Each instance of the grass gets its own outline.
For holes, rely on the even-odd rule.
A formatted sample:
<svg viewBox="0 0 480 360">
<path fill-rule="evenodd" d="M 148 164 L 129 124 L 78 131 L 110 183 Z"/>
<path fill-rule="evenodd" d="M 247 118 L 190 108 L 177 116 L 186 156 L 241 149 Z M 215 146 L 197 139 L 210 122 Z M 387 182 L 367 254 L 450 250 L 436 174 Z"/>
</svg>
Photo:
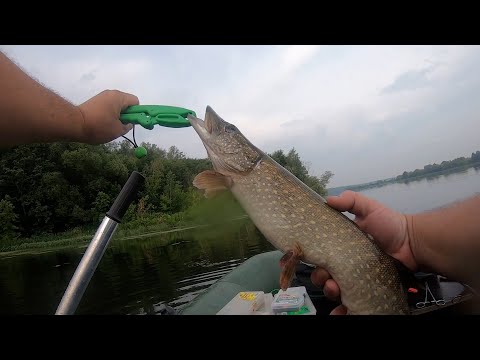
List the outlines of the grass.
<svg viewBox="0 0 480 360">
<path fill-rule="evenodd" d="M 38 235 L 27 238 L 3 238 L 0 242 L 0 252 L 5 252 L 18 251 L 30 249 L 42 249 L 42 248 L 75 246 L 88 244 L 98 228 L 92 227 L 86 229 L 82 228 L 78 228 L 64 232 L 55 234 L 56 233 Z M 157 232 L 172 229 L 182 225 L 182 213 L 171 215 L 146 215 L 138 219 L 128 222 L 120 224 L 111 241 L 123 238 L 130 237 L 151 232 Z"/>
<path fill-rule="evenodd" d="M 112 238 L 112 242 L 134 238 L 151 236 L 160 233 L 181 231 L 199 227 L 213 225 L 217 228 L 222 229 L 231 227 L 230 220 L 247 218 L 246 213 L 229 191 L 211 199 L 199 201 L 184 211 L 172 214 L 161 213 L 143 214 L 135 219 L 120 224 Z M 100 224 L 87 229 L 78 228 L 57 234 L 44 234 L 28 238 L 0 237 L 0 253 L 11 252 L 22 252 L 34 249 L 56 248 L 88 245 Z"/>
<path fill-rule="evenodd" d="M 234 219 L 240 217 L 245 217 L 245 214 L 236 207 L 232 207 L 228 200 L 221 199 L 216 202 L 191 208 L 186 211 L 173 214 L 146 214 L 134 220 L 120 224 L 111 240 L 112 242 L 131 239 L 141 237 L 146 237 L 161 233 L 184 231 L 189 229 L 222 223 L 227 220 Z M 57 234 L 44 234 L 27 238 L 4 238 L 0 240 L 0 253 L 5 254 L 24 252 L 31 250 L 37 250 L 54 249 L 78 246 L 87 246 L 93 237 L 97 229 L 96 227 L 86 229 L 78 228 Z"/>
</svg>

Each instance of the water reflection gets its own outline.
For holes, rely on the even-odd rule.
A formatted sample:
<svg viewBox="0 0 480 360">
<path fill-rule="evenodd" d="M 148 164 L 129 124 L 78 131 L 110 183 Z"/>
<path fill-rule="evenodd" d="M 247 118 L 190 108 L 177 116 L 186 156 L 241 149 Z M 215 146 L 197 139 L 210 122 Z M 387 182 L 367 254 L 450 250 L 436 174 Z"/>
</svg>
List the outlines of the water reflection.
<svg viewBox="0 0 480 360">
<path fill-rule="evenodd" d="M 106 251 L 87 289 L 77 310 L 77 314 L 155 314 L 159 312 L 162 304 L 167 304 L 179 310 L 229 271 L 253 255 L 273 249 L 248 219 L 242 219 L 230 224 L 225 224 L 139 239 L 113 242 Z M 78 248 L 46 253 L 0 258 L 0 314 L 53 314 L 81 258 L 84 249 Z"/>
</svg>

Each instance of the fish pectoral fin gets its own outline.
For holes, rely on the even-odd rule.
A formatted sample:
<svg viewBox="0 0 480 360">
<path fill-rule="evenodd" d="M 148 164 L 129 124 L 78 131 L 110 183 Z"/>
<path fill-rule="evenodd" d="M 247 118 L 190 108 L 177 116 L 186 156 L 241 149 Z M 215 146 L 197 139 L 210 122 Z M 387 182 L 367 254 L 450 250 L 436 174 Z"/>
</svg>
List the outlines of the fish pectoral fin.
<svg viewBox="0 0 480 360">
<path fill-rule="evenodd" d="M 220 192 L 228 190 L 231 186 L 232 182 L 230 178 L 218 172 L 211 170 L 205 170 L 196 176 L 193 181 L 193 185 L 197 188 L 205 191 L 205 197 L 209 198 L 219 193 Z"/>
<path fill-rule="evenodd" d="M 303 256 L 303 252 L 299 244 L 295 243 L 293 250 L 286 253 L 280 260 L 281 271 L 280 278 L 280 285 L 281 289 L 285 291 L 290 286 L 294 276 L 297 264 L 301 261 Z"/>
<path fill-rule="evenodd" d="M 293 255 L 293 251 L 290 251 L 283 255 L 279 262 L 280 263 L 280 267 L 283 268 L 287 265 Z"/>
<path fill-rule="evenodd" d="M 217 188 L 210 188 L 206 189 L 204 194 L 206 198 L 212 198 L 220 193 L 221 193 L 227 190 L 227 188 L 225 187 L 219 187 Z"/>
</svg>

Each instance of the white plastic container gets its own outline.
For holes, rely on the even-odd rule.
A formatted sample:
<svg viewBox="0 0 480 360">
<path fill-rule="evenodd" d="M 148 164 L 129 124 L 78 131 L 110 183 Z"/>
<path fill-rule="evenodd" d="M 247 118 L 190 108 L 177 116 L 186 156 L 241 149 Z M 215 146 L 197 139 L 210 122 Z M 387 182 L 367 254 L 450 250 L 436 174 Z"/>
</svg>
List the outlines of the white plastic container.
<svg viewBox="0 0 480 360">
<path fill-rule="evenodd" d="M 246 292 L 240 292 L 215 315 L 253 315 L 258 312 L 264 307 L 265 299 L 265 295 L 263 291 L 250 291 Z"/>
<path fill-rule="evenodd" d="M 281 290 L 276 294 L 271 305 L 272 313 L 278 315 L 316 315 L 316 310 L 304 286 L 300 287 L 295 287 L 289 288 L 285 291 Z"/>
<path fill-rule="evenodd" d="M 306 290 L 304 293 L 302 289 L 294 288 L 288 288 L 286 291 L 281 290 L 275 295 L 271 306 L 273 313 L 277 314 L 278 313 L 297 311 L 304 305 L 305 300 L 305 296 Z"/>
<path fill-rule="evenodd" d="M 305 287 L 288 288 L 285 292 L 281 290 L 274 296 L 270 293 L 265 293 L 262 291 L 248 291 L 239 293 L 215 315 L 316 315 L 316 310 L 307 292 Z M 293 298 L 297 298 L 297 301 L 286 301 L 287 298 L 291 298 L 293 293 Z M 288 294 L 290 296 L 280 295 L 280 292 Z M 276 298 L 278 301 L 274 304 Z"/>
</svg>

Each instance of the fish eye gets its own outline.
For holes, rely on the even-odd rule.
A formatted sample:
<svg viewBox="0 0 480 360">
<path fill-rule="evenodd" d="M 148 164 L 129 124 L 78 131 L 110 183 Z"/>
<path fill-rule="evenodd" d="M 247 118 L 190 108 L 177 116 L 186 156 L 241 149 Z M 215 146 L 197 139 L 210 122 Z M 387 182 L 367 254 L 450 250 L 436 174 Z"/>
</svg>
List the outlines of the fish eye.
<svg viewBox="0 0 480 360">
<path fill-rule="evenodd" d="M 234 125 L 230 124 L 229 124 L 225 126 L 225 131 L 229 133 L 231 133 L 237 131 L 237 129 Z"/>
</svg>

